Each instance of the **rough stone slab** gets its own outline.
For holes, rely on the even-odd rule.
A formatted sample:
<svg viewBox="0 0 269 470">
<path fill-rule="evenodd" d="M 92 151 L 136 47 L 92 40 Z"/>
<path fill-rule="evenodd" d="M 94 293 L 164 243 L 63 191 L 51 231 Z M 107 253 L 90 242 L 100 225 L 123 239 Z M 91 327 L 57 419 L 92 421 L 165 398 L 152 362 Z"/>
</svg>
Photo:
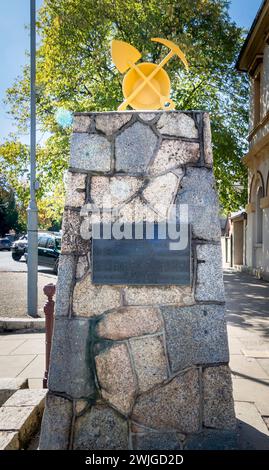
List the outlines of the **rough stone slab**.
<svg viewBox="0 0 269 470">
<path fill-rule="evenodd" d="M 68 172 L 65 184 L 67 189 L 66 193 L 65 204 L 66 206 L 75 207 L 81 207 L 85 203 L 86 189 L 86 174 L 74 173 Z"/>
<path fill-rule="evenodd" d="M 96 125 L 96 129 L 99 130 L 109 136 L 113 135 L 114 133 L 120 129 L 126 124 L 129 122 L 132 117 L 132 113 L 118 113 L 117 115 L 109 114 L 108 115 L 104 114 L 97 115 L 95 119 Z"/>
<path fill-rule="evenodd" d="M 88 115 L 76 115 L 78 116 L 74 116 L 73 127 L 73 132 L 76 133 L 85 132 L 89 132 L 91 127 L 93 123 L 93 117 Z"/>
<path fill-rule="evenodd" d="M 198 131 L 195 125 L 195 123 L 192 117 L 183 113 L 167 112 L 162 114 L 157 124 L 157 128 L 162 134 L 179 137 L 194 138 L 198 138 Z"/>
<path fill-rule="evenodd" d="M 108 310 L 115 308 L 120 307 L 121 301 L 120 289 L 116 287 L 104 285 L 102 286 L 97 286 L 92 284 L 90 274 L 75 284 L 73 295 L 73 307 L 74 315 L 77 316 L 91 317 L 99 315 Z"/>
<path fill-rule="evenodd" d="M 87 257 L 87 255 L 79 256 L 77 261 L 76 270 L 76 280 L 79 280 L 83 278 L 89 270 L 90 268 L 90 252 Z"/>
<path fill-rule="evenodd" d="M 233 399 L 231 375 L 230 370 L 228 366 L 223 365 L 218 367 L 208 367 L 203 372 L 204 409 L 204 415 L 203 420 L 206 427 L 219 429 L 234 430 L 236 426 Z"/>
<path fill-rule="evenodd" d="M 38 407 L 34 406 L 26 406 L 22 407 L 0 407 L 0 431 L 18 431 L 19 436 L 19 440 L 22 446 L 23 447 L 29 440 L 36 431 L 40 423 L 42 415 Z"/>
<path fill-rule="evenodd" d="M 164 220 L 164 215 L 158 214 L 154 211 L 143 201 L 138 197 L 136 197 L 131 201 L 123 206 L 123 207 L 119 209 L 118 213 L 120 222 L 132 222 L 130 223 L 137 222 L 145 221 L 152 222 L 156 222 Z"/>
<path fill-rule="evenodd" d="M 138 308 L 140 307 L 121 307 L 118 311 L 109 313 L 104 316 L 97 325 L 97 334 L 101 337 L 114 340 L 120 340 L 136 336 L 140 336 L 148 334 L 155 334 L 163 328 L 163 322 L 158 309 L 150 307 Z"/>
<path fill-rule="evenodd" d="M 128 426 L 127 421 L 111 408 L 104 406 L 94 406 L 82 416 L 76 419 L 74 434 L 74 442 L 73 449 L 76 450 L 117 450 L 128 450 Z"/>
<path fill-rule="evenodd" d="M 77 416 L 83 414 L 85 411 L 90 406 L 88 401 L 86 400 L 81 399 L 79 400 L 75 400 L 75 412 Z"/>
<path fill-rule="evenodd" d="M 180 180 L 175 174 L 171 173 L 167 173 L 167 174 L 159 176 L 151 180 L 144 191 L 143 190 L 143 195 L 146 199 L 149 204 L 158 212 L 164 216 L 167 216 L 170 206 L 173 202 L 175 197 L 178 185 Z M 183 178 L 183 171 L 182 176 Z"/>
<path fill-rule="evenodd" d="M 81 235 L 81 226 L 83 219 L 80 215 L 79 211 L 72 210 L 67 208 L 64 212 L 62 228 L 63 233 L 61 247 L 61 254 L 70 254 L 74 253 L 79 254 L 85 254 L 89 252 L 90 247 L 88 239 L 83 239 Z"/>
<path fill-rule="evenodd" d="M 113 208 L 113 209 L 122 204 L 135 194 L 141 186 L 142 182 L 138 179 L 134 177 L 124 176 L 109 177 L 100 176 L 96 176 L 91 178 L 91 197 L 95 204 L 100 208 Z"/>
<path fill-rule="evenodd" d="M 71 429 L 72 415 L 72 402 L 62 397 L 56 396 L 50 393 L 46 396 L 46 406 L 42 422 L 39 449 L 42 450 L 68 450 L 69 438 Z"/>
<path fill-rule="evenodd" d="M 152 130 L 150 127 L 139 122 L 137 122 L 125 130 L 116 138 L 115 145 L 116 171 L 120 171 L 126 173 L 143 174 L 147 172 L 148 165 L 152 157 L 156 147 L 158 139 L 157 135 Z"/>
<path fill-rule="evenodd" d="M 183 433 L 193 433 L 199 430 L 200 399 L 198 369 L 192 369 L 176 377 L 166 384 L 142 395 L 138 398 L 134 407 L 132 419 L 138 423 L 159 430 L 176 430 Z"/>
<path fill-rule="evenodd" d="M 19 440 L 19 436 L 18 432 L 0 431 L 0 450 L 19 450 L 20 446 Z"/>
<path fill-rule="evenodd" d="M 169 306 L 160 308 L 164 319 L 165 326 L 167 347 L 171 370 L 175 372 L 196 364 L 201 364 L 225 362 L 229 362 L 229 351 L 228 346 L 224 306 L 216 305 L 195 305 L 187 307 L 179 307 Z"/>
<path fill-rule="evenodd" d="M 207 430 L 195 435 L 190 437 L 187 441 L 184 447 L 185 450 L 238 450 L 238 441 L 236 432 L 231 431 Z"/>
<path fill-rule="evenodd" d="M 71 149 L 70 166 L 74 168 L 86 171 L 109 172 L 111 169 L 111 144 L 105 137 L 96 134 L 74 133 L 71 139 Z"/>
<path fill-rule="evenodd" d="M 198 239 L 219 241 L 221 236 L 219 216 L 219 211 L 218 198 L 216 193 L 214 177 L 212 171 L 202 168 L 189 168 L 186 169 L 186 174 L 181 181 L 181 189 L 177 197 L 177 204 L 188 204 L 188 212 L 189 222 L 192 226 L 193 237 Z"/>
<path fill-rule="evenodd" d="M 176 286 L 162 287 L 128 287 L 130 286 L 124 288 L 126 301 L 130 305 L 165 305 L 174 304 L 179 306 L 190 305 L 194 303 L 194 300 L 191 291 L 191 287 L 180 287 Z"/>
<path fill-rule="evenodd" d="M 182 449 L 182 445 L 180 440 L 181 434 L 174 432 L 167 433 L 163 433 L 151 432 L 153 433 L 137 434 L 133 434 L 132 439 L 133 449 L 136 450 L 178 450 Z"/>
<path fill-rule="evenodd" d="M 212 167 L 213 165 L 213 158 L 212 143 L 211 130 L 209 114 L 208 113 L 204 113 L 203 118 L 203 129 L 204 149 L 204 153 L 205 163 L 208 167 Z"/>
<path fill-rule="evenodd" d="M 44 409 L 45 398 L 47 393 L 47 389 L 24 389 L 16 391 L 4 404 L 3 407 L 18 407 L 31 406 L 35 406 L 39 408 L 40 412 Z"/>
<path fill-rule="evenodd" d="M 204 245 L 197 245 L 196 251 L 198 263 L 197 270 L 197 277 L 195 293 L 195 299 L 198 301 L 220 301 L 224 303 L 225 299 L 223 278 L 221 244 L 214 245 L 210 244 L 206 244 Z"/>
<path fill-rule="evenodd" d="M 53 338 L 52 349 L 52 357 L 49 375 L 49 389 L 56 392 L 65 393 L 74 398 L 81 398 L 95 395 L 95 391 L 92 366 L 90 362 L 89 350 L 91 341 L 90 332 L 90 325 L 88 319 L 56 319 Z M 62 367 L 65 363 L 68 367 Z"/>
<path fill-rule="evenodd" d="M 56 294 L 55 313 L 55 317 L 68 316 L 70 307 L 70 297 L 72 292 L 74 275 L 76 266 L 75 265 L 75 259 L 74 255 L 60 255 L 59 262 L 58 273 L 58 277 L 56 287 Z"/>
<path fill-rule="evenodd" d="M 199 143 L 188 142 L 177 140 L 172 140 L 164 139 L 150 168 L 150 175 L 156 175 L 164 173 L 181 166 L 187 164 L 195 163 L 199 161 L 200 155 L 200 148 Z"/>
<path fill-rule="evenodd" d="M 154 386 L 163 382 L 168 378 L 167 363 L 162 335 L 158 336 L 130 339 L 130 345 L 138 381 L 139 392 L 144 392 L 151 389 Z"/>
<path fill-rule="evenodd" d="M 136 389 L 136 383 L 129 353 L 127 346 L 123 343 L 121 343 L 105 349 L 98 352 L 95 359 L 97 375 L 103 398 L 107 400 L 123 414 L 128 415 L 130 412 L 133 406 Z"/>
<path fill-rule="evenodd" d="M 17 390 L 22 389 L 27 389 L 28 387 L 28 379 L 22 378 L 0 378 L 0 406 L 2 406 Z"/>
<path fill-rule="evenodd" d="M 148 112 L 144 111 L 146 112 L 140 112 L 138 115 L 141 120 L 142 118 L 142 120 L 147 122 L 148 121 L 152 121 L 157 115 L 158 114 Z"/>
</svg>

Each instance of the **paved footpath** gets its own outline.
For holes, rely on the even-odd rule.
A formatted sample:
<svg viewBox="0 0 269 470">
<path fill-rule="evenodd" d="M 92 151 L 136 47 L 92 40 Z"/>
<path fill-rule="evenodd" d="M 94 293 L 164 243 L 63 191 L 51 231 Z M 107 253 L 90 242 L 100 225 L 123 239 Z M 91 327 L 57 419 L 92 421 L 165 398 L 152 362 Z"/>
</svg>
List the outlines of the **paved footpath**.
<svg viewBox="0 0 269 470">
<path fill-rule="evenodd" d="M 227 309 L 228 332 L 230 355 L 230 363 L 233 379 L 233 387 L 236 411 L 240 432 L 241 448 L 269 449 L 269 284 L 242 273 L 231 271 L 226 271 L 224 276 L 225 282 Z"/>
<path fill-rule="evenodd" d="M 227 304 L 227 313 L 230 354 L 230 365 L 232 372 L 235 404 L 240 434 L 240 446 L 244 449 L 269 449 L 269 284 L 244 274 L 226 270 L 225 281 Z M 28 377 L 30 388 L 41 388 L 45 364 L 45 356 L 44 333 L 25 333 L 23 334 L 8 334 L 0 335 L 0 377 Z"/>
</svg>

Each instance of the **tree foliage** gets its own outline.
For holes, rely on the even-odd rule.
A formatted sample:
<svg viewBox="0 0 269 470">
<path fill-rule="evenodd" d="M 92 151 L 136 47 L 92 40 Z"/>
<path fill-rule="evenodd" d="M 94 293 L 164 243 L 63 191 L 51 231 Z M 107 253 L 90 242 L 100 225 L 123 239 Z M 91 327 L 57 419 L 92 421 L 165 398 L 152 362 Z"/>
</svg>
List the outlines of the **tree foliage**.
<svg viewBox="0 0 269 470">
<path fill-rule="evenodd" d="M 246 148 L 244 137 L 247 132 L 248 85 L 246 77 L 235 72 L 234 64 L 242 43 L 242 31 L 229 18 L 227 0 L 104 0 L 45 0 L 39 14 L 38 23 L 40 42 L 37 58 L 37 109 L 39 124 L 42 131 L 49 131 L 51 135 L 45 147 L 38 152 L 39 177 L 41 182 L 40 200 L 57 188 L 61 193 L 63 171 L 67 167 L 69 147 L 68 131 L 61 129 L 55 119 L 55 112 L 60 107 L 75 111 L 93 111 L 116 110 L 122 99 L 121 83 L 122 78 L 111 62 L 110 51 L 110 42 L 113 37 L 132 43 L 143 55 L 143 60 L 159 62 L 167 52 L 164 46 L 151 42 L 150 37 L 164 37 L 177 43 L 185 53 L 190 65 L 190 72 L 186 73 L 176 57 L 167 66 L 173 84 L 172 97 L 176 104 L 176 108 L 184 110 L 197 109 L 208 110 L 211 114 L 214 148 L 214 166 L 222 209 L 227 212 L 235 210 L 246 203 L 246 171 L 240 160 Z M 25 67 L 23 76 L 7 93 L 7 100 L 12 114 L 20 129 L 29 125 L 29 68 Z"/>
<path fill-rule="evenodd" d="M 24 228 L 20 221 L 20 208 L 17 206 L 14 194 L 14 192 L 7 182 L 6 178 L 0 174 L 0 236 L 3 236 L 11 230 L 19 231 Z"/>
</svg>

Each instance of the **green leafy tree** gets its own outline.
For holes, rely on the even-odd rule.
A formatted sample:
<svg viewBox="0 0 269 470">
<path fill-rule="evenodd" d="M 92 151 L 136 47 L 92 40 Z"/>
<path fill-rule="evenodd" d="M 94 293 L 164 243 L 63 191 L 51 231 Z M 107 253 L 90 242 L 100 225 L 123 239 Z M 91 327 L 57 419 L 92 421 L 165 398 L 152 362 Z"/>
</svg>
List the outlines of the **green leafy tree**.
<svg viewBox="0 0 269 470">
<path fill-rule="evenodd" d="M 24 229 L 23 224 L 21 224 L 19 220 L 20 216 L 19 211 L 20 211 L 15 199 L 15 195 L 14 192 L 7 182 L 6 178 L 0 174 L 0 236 L 3 236 L 11 230 L 19 231 Z"/>
<path fill-rule="evenodd" d="M 177 43 L 185 53 L 190 65 L 190 72 L 186 73 L 176 57 L 167 66 L 173 85 L 172 96 L 177 108 L 182 110 L 197 109 L 208 110 L 211 115 L 214 147 L 214 158 L 215 174 L 222 208 L 224 212 L 236 210 L 246 203 L 246 171 L 240 160 L 247 147 L 243 137 L 247 134 L 248 83 L 246 77 L 237 73 L 233 67 L 242 43 L 243 31 L 231 21 L 228 12 L 229 1 L 220 0 L 124 0 L 45 0 L 39 14 L 38 27 L 41 40 L 37 58 L 37 110 L 40 129 L 52 133 L 44 149 L 40 150 L 39 163 L 42 192 L 51 191 L 53 186 L 62 185 L 62 173 L 67 166 L 69 147 L 69 131 L 61 129 L 55 119 L 55 112 L 60 107 L 75 111 L 96 111 L 115 110 L 122 101 L 121 82 L 122 78 L 111 62 L 110 43 L 113 37 L 132 43 L 143 55 L 144 60 L 159 62 L 167 52 L 163 46 L 150 41 L 151 37 L 164 37 Z M 7 101 L 20 129 L 29 126 L 29 68 L 25 67 L 23 76 L 7 93 Z"/>
</svg>

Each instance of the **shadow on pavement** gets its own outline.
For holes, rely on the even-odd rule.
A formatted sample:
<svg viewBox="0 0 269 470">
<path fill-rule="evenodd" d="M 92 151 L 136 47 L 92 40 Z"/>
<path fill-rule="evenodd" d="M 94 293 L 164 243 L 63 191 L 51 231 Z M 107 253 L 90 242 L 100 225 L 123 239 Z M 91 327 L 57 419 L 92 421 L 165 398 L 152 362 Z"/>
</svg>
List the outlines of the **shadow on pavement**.
<svg viewBox="0 0 269 470">
<path fill-rule="evenodd" d="M 238 326 L 241 328 L 248 328 L 257 331 L 259 335 L 265 338 L 269 338 L 269 283 L 258 279 L 248 274 L 234 271 L 224 271 L 224 278 L 226 297 L 226 312 L 228 324 Z"/>
</svg>

